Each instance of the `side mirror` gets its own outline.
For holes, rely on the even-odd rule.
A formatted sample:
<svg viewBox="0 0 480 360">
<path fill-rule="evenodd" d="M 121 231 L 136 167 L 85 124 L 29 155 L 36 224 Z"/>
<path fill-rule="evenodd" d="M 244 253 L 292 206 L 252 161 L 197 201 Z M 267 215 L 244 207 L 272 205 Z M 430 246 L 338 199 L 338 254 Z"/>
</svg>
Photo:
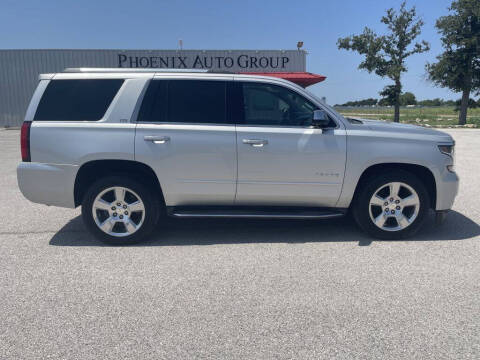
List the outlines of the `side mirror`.
<svg viewBox="0 0 480 360">
<path fill-rule="evenodd" d="M 329 124 L 330 120 L 327 114 L 324 110 L 314 110 L 313 114 L 313 118 L 312 125 L 315 127 L 323 128 L 327 126 Z"/>
</svg>

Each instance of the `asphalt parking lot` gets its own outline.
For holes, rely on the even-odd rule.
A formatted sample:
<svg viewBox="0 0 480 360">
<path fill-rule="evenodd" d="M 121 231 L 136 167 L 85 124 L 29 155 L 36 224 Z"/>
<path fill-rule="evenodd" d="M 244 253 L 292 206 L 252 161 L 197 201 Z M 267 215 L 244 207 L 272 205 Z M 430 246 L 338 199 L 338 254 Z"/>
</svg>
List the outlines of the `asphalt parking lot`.
<svg viewBox="0 0 480 360">
<path fill-rule="evenodd" d="M 190 358 L 234 359 L 317 359 L 321 358 L 370 359 L 480 359 L 480 130 L 449 130 L 457 142 L 457 170 L 461 178 L 460 192 L 453 209 L 444 225 L 436 228 L 432 214 L 426 227 L 414 238 L 407 241 L 380 241 L 367 238 L 347 219 L 323 221 L 172 220 L 160 227 L 152 241 L 138 246 L 110 247 L 96 241 L 86 232 L 79 216 L 80 211 L 43 206 L 26 201 L 18 190 L 15 169 L 20 159 L 18 130 L 0 130 L 0 359 L 28 359 L 51 358 L 74 359 L 167 359 Z"/>
</svg>

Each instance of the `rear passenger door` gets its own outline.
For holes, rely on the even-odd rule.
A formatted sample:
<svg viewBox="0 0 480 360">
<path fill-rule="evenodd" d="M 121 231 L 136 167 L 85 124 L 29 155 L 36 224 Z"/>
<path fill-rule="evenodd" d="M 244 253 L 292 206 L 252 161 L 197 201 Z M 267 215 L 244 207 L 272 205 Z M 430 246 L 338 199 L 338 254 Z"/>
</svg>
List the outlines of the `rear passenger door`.
<svg viewBox="0 0 480 360">
<path fill-rule="evenodd" d="M 227 114 L 226 94 L 229 77 L 221 77 L 213 79 L 193 79 L 153 78 L 146 91 L 138 115 L 135 139 L 135 159 L 152 167 L 158 176 L 164 195 L 167 206 L 190 205 L 233 205 L 236 187 L 236 147 L 235 126 L 230 123 Z"/>
</svg>

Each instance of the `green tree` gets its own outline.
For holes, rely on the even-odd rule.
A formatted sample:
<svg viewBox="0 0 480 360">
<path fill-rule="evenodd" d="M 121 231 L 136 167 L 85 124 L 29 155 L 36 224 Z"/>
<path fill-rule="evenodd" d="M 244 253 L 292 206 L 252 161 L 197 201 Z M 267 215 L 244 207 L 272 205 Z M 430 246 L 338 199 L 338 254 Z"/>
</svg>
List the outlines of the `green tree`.
<svg viewBox="0 0 480 360">
<path fill-rule="evenodd" d="M 399 94 L 397 98 L 397 92 L 396 85 L 389 85 L 384 88 L 379 94 L 383 97 L 380 101 L 379 104 L 382 106 L 392 106 L 396 105 L 396 102 L 400 95 Z"/>
<path fill-rule="evenodd" d="M 460 106 L 459 121 L 460 126 L 466 124 L 467 115 L 470 93 L 475 92 L 480 93 L 480 0 L 459 0 L 453 1 L 449 9 L 453 13 L 439 18 L 436 23 L 436 27 L 441 35 L 441 40 L 445 49 L 444 53 L 437 57 L 437 62 L 432 64 L 427 63 L 426 68 L 429 78 L 432 81 L 438 86 L 445 87 L 457 92 L 462 92 L 462 97 Z"/>
<path fill-rule="evenodd" d="M 378 105 L 381 106 L 390 106 L 392 105 L 391 101 L 387 98 L 383 98 L 379 100 Z"/>
<path fill-rule="evenodd" d="M 469 108 L 473 109 L 479 107 L 479 105 L 474 99 L 470 98 L 469 97 L 467 108 Z M 463 98 L 456 101 L 455 102 L 455 106 L 454 111 L 458 111 L 462 109 L 461 108 L 463 102 Z"/>
<path fill-rule="evenodd" d="M 369 98 L 367 99 L 355 101 L 349 101 L 343 104 L 339 105 L 340 106 L 373 106 L 377 104 L 378 100 L 373 98 Z"/>
<path fill-rule="evenodd" d="M 384 90 L 379 94 L 384 97 L 380 100 L 379 105 L 383 106 L 388 105 L 392 106 L 395 105 L 396 97 L 396 93 L 395 86 L 391 85 L 384 88 Z M 400 106 L 412 105 L 416 105 L 417 101 L 415 95 L 410 92 L 400 93 L 399 100 Z"/>
<path fill-rule="evenodd" d="M 414 94 L 410 92 L 406 92 L 400 95 L 400 104 L 403 106 L 411 105 L 415 105 L 418 103 Z"/>
<path fill-rule="evenodd" d="M 442 106 L 446 105 L 446 102 L 443 100 L 439 98 L 434 98 L 436 99 L 428 99 L 416 102 L 419 104 L 417 105 L 426 106 Z"/>
<path fill-rule="evenodd" d="M 382 17 L 381 22 L 387 26 L 389 32 L 385 35 L 378 35 L 366 26 L 362 34 L 338 39 L 337 44 L 338 48 L 342 49 L 355 51 L 364 56 L 364 60 L 359 64 L 359 69 L 364 69 L 371 73 L 371 71 L 381 77 L 387 77 L 393 80 L 394 84 L 385 88 L 379 95 L 385 96 L 392 101 L 395 106 L 395 112 L 394 121 L 399 123 L 399 116 L 400 96 L 402 87 L 401 82 L 401 74 L 407 70 L 405 60 L 410 56 L 417 53 L 421 53 L 429 50 L 429 45 L 426 41 L 416 42 L 410 46 L 420 33 L 423 25 L 423 21 L 417 17 L 415 6 L 407 10 L 405 1 L 403 1 L 398 12 L 392 8 L 388 9 L 385 16 Z"/>
</svg>

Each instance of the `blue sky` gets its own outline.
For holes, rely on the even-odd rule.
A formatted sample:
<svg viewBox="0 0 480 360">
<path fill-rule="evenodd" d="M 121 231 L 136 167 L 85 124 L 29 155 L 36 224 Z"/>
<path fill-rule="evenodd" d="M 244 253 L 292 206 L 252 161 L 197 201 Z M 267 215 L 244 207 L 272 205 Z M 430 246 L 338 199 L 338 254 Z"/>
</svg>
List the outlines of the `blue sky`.
<svg viewBox="0 0 480 360">
<path fill-rule="evenodd" d="M 293 1 L 277 0 L 207 1 L 192 1 L 101 0 L 53 1 L 1 0 L 0 5 L 0 48 L 102 48 L 125 49 L 176 49 L 179 38 L 183 39 L 184 49 L 294 49 L 298 40 L 304 41 L 304 48 L 308 51 L 307 70 L 327 76 L 327 81 L 309 88 L 318 95 L 326 96 L 329 104 L 370 97 L 379 97 L 378 93 L 389 81 L 356 69 L 362 58 L 354 53 L 336 49 L 337 38 L 361 32 L 366 25 L 381 33 L 386 30 L 379 20 L 388 7 L 399 7 L 401 0 L 349 0 L 337 1 L 309 0 Z M 436 88 L 426 81 L 424 66 L 427 61 L 433 61 L 442 50 L 438 35 L 434 27 L 435 20 L 446 13 L 451 0 L 408 0 L 407 5 L 416 5 L 418 14 L 423 17 L 425 24 L 420 39 L 424 39 L 431 43 L 431 52 L 412 56 L 407 63 L 409 71 L 403 76 L 404 91 L 413 91 L 419 99 L 438 97 L 456 99 L 461 96 L 445 89 Z"/>
</svg>

